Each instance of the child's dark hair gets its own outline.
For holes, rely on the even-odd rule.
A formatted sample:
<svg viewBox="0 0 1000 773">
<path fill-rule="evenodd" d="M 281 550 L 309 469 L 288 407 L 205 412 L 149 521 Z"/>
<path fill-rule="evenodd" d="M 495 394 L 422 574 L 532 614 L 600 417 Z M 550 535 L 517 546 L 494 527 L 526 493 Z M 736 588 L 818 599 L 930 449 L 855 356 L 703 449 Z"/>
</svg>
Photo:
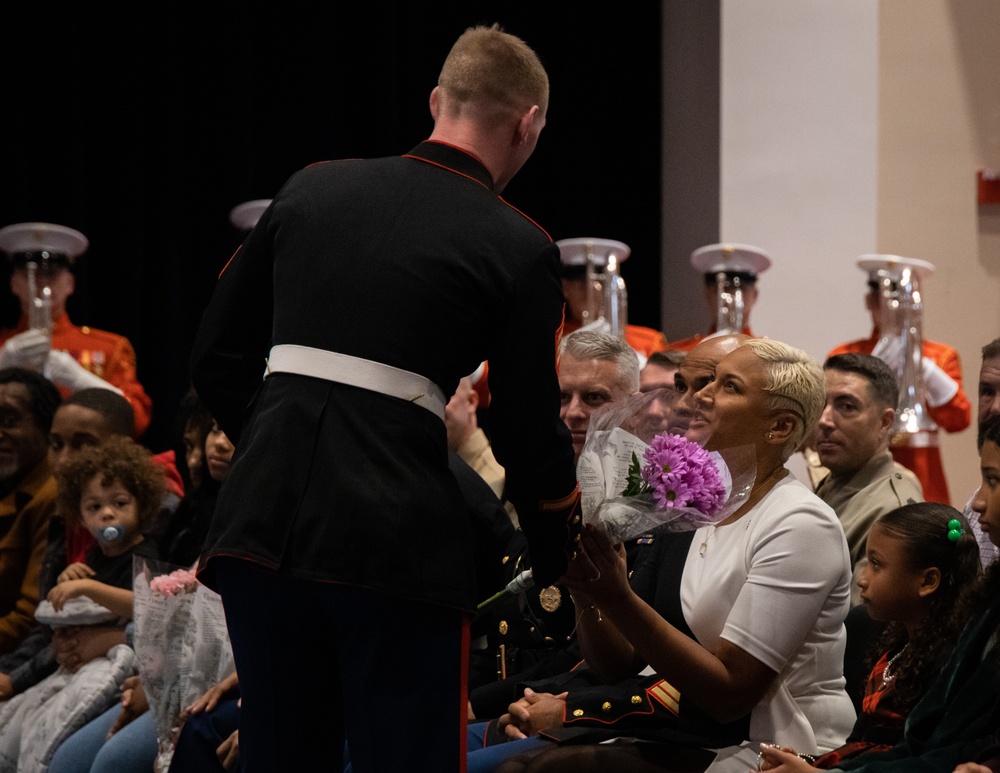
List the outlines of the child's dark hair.
<svg viewBox="0 0 1000 773">
<path fill-rule="evenodd" d="M 82 523 L 80 507 L 85 489 L 94 478 L 99 476 L 103 487 L 117 481 L 135 497 L 137 504 L 139 530 L 145 533 L 159 512 L 165 489 L 165 473 L 153 460 L 150 451 L 130 438 L 123 436 L 112 436 L 98 446 L 84 448 L 56 472 L 58 505 L 67 522 Z"/>
<path fill-rule="evenodd" d="M 879 644 L 880 652 L 893 651 L 908 644 L 892 668 L 898 677 L 895 688 L 901 707 L 911 708 L 920 697 L 951 651 L 966 620 L 961 600 L 964 595 L 976 587 L 981 570 L 978 544 L 962 514 L 950 506 L 933 502 L 922 502 L 902 506 L 883 515 L 873 526 L 903 543 L 907 563 L 914 571 L 934 567 L 940 570 L 940 585 L 930 597 L 927 616 L 910 641 L 903 623 L 893 622 L 888 625 Z M 953 520 L 958 522 L 960 534 L 955 540 L 950 535 Z"/>
<path fill-rule="evenodd" d="M 179 444 L 176 449 L 179 468 L 184 479 L 185 489 L 191 491 L 195 488 L 192 478 L 194 471 L 187 469 L 187 447 L 185 441 L 185 436 L 189 430 L 193 430 L 196 435 L 198 445 L 204 450 L 205 441 L 214 423 L 214 419 L 194 389 L 190 388 L 180 403 L 178 414 L 177 440 Z M 200 467 L 202 485 L 211 480 L 206 468 L 206 463 L 203 457 Z"/>
</svg>

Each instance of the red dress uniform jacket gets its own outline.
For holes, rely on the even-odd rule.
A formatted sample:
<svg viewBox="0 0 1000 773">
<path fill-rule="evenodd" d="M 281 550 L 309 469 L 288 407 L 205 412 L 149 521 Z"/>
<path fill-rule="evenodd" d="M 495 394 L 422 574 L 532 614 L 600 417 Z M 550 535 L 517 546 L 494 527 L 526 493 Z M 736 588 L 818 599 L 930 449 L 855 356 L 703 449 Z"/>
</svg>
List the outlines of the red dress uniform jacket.
<svg viewBox="0 0 1000 773">
<path fill-rule="evenodd" d="M 120 335 L 84 326 L 75 326 L 65 314 L 53 322 L 52 339 L 52 349 L 66 351 L 84 368 L 121 390 L 132 406 L 135 420 L 135 438 L 141 437 L 148 427 L 151 419 L 151 400 L 137 379 L 135 351 L 128 339 Z M 13 336 L 28 329 L 28 317 L 22 317 L 16 328 L 0 331 L 0 346 Z"/>
</svg>

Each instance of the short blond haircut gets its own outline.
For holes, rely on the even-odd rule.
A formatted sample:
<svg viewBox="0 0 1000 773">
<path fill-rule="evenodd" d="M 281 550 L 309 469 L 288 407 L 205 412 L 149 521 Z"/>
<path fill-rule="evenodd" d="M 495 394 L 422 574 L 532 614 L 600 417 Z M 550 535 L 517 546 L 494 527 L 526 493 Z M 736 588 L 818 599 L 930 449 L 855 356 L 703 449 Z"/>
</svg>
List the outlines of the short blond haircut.
<svg viewBox="0 0 1000 773">
<path fill-rule="evenodd" d="M 543 112 L 547 109 L 549 90 L 548 76 L 536 53 L 521 39 L 504 31 L 498 24 L 489 27 L 481 26 L 469 28 L 456 41 L 446 59 L 439 76 L 438 85 L 445 97 L 443 107 L 453 113 L 460 113 L 467 105 L 485 117 L 521 115 L 536 104 Z"/>
<path fill-rule="evenodd" d="M 815 359 L 805 352 L 781 342 L 764 338 L 754 338 L 743 343 L 764 363 L 767 379 L 765 390 L 769 396 L 767 404 L 771 410 L 791 412 L 799 418 L 798 426 L 782 450 L 782 457 L 785 461 L 797 450 L 805 438 L 817 424 L 825 403 L 825 378 L 823 369 Z"/>
</svg>

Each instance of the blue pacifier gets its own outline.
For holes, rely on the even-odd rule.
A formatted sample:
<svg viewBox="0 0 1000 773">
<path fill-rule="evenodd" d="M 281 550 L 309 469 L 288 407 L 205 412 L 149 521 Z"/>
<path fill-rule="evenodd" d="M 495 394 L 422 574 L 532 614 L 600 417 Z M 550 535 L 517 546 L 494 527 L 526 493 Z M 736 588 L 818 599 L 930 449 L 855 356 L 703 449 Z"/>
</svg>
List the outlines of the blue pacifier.
<svg viewBox="0 0 1000 773">
<path fill-rule="evenodd" d="M 97 536 L 102 542 L 111 543 L 118 541 L 125 535 L 125 528 L 120 525 L 112 525 L 99 530 Z"/>
</svg>

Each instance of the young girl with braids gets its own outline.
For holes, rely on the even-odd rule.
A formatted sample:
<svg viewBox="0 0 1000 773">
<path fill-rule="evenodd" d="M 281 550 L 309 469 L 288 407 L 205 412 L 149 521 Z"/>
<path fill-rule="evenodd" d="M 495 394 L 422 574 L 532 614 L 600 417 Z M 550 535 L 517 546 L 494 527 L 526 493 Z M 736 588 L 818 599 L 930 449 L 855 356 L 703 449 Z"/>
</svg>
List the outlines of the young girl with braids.
<svg viewBox="0 0 1000 773">
<path fill-rule="evenodd" d="M 861 713 L 845 745 L 815 759 L 806 754 L 795 758 L 783 754 L 781 767 L 771 763 L 765 750 L 759 765 L 759 770 L 806 771 L 836 769 L 842 762 L 864 753 L 889 750 L 902 739 L 907 715 L 945 664 L 967 619 L 959 600 L 962 594 L 975 586 L 980 569 L 978 545 L 962 515 L 955 509 L 940 503 L 924 502 L 902 506 L 882 516 L 870 529 L 866 550 L 868 562 L 858 580 L 862 601 L 872 619 L 889 623 L 879 642 L 880 655 L 868 678 Z"/>
</svg>

